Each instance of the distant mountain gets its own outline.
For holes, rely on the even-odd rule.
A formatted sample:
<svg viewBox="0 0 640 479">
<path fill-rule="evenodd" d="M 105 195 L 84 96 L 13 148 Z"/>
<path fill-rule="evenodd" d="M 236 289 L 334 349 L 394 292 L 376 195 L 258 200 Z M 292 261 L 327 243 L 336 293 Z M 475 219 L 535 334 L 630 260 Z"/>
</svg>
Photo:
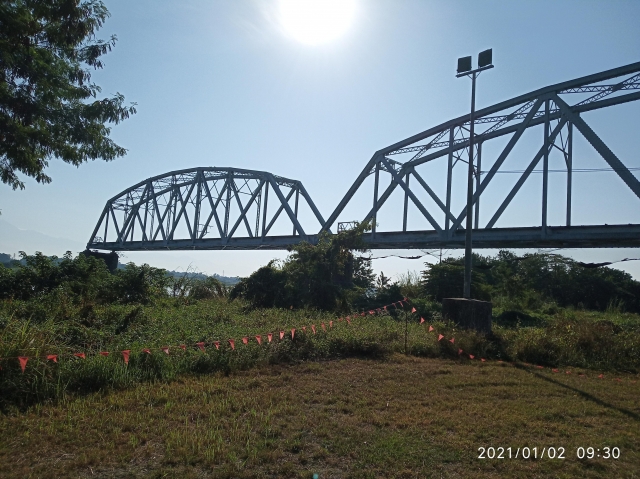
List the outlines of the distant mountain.
<svg viewBox="0 0 640 479">
<path fill-rule="evenodd" d="M 66 251 L 72 251 L 74 255 L 86 249 L 84 243 L 66 238 L 53 237 L 36 231 L 28 230 L 22 230 L 5 221 L 0 218 L 0 251 L 11 256 L 14 255 L 17 257 L 19 251 L 25 251 L 27 254 L 32 255 L 39 251 L 48 256 L 54 255 L 60 257 L 64 255 Z"/>
</svg>

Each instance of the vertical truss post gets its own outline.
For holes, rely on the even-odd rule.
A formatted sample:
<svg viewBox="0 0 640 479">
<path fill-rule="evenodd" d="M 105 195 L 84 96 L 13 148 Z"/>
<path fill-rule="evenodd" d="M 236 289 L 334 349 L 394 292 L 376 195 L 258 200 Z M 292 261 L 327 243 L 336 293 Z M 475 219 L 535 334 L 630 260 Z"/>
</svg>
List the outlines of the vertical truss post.
<svg viewBox="0 0 640 479">
<path fill-rule="evenodd" d="M 403 221 L 403 232 L 407 232 L 407 228 L 408 198 L 408 193 L 409 192 L 405 191 L 404 200 Z M 409 186 L 410 174 L 410 172 L 407 172 L 405 178 L 406 185 Z"/>
<path fill-rule="evenodd" d="M 548 207 L 547 203 L 548 195 L 548 177 L 549 155 L 550 148 L 549 141 L 550 117 L 550 101 L 548 98 L 545 102 L 544 140 L 543 176 L 542 207 L 542 224 L 541 233 L 542 237 L 546 237 L 547 221 L 547 215 Z"/>
<path fill-rule="evenodd" d="M 445 229 L 447 238 L 450 237 L 449 226 L 450 221 L 449 217 L 451 209 L 451 193 L 452 179 L 453 157 L 454 129 L 454 126 L 450 128 L 449 142 L 449 146 L 450 150 L 448 156 L 447 179 L 446 201 L 445 224 Z"/>
<path fill-rule="evenodd" d="M 260 185 L 259 192 L 256 201 L 257 205 L 256 218 L 255 228 L 255 232 L 254 236 L 257 237 L 259 236 L 259 226 L 261 209 L 262 189 L 261 183 Z"/>
<path fill-rule="evenodd" d="M 294 211 L 294 215 L 297 219 L 298 216 L 299 200 L 299 194 L 300 190 L 297 184 L 295 187 L 295 196 Z M 296 234 L 296 227 L 294 223 L 293 226 L 293 231 L 292 235 L 295 236 Z"/>
<path fill-rule="evenodd" d="M 227 186 L 227 191 L 225 208 L 224 231 L 224 237 L 227 238 L 228 236 L 229 217 L 230 213 L 231 198 L 231 194 L 232 186 L 234 183 L 233 173 L 230 171 L 228 174 L 227 182 L 228 188 Z"/>
<path fill-rule="evenodd" d="M 167 231 L 169 231 L 168 239 L 173 241 L 173 233 L 175 229 L 177 208 L 178 204 L 178 195 L 180 192 L 180 188 L 176 186 L 175 176 L 172 180 L 172 201 L 171 214 L 168 218 L 169 222 L 167 226 Z"/>
<path fill-rule="evenodd" d="M 570 121 L 567 125 L 568 130 L 567 145 L 567 149 L 565 155 L 567 170 L 567 195 L 566 218 L 566 226 L 571 226 L 571 207 L 572 185 L 572 148 L 573 126 Z"/>
<path fill-rule="evenodd" d="M 475 187 L 477 192 L 479 191 L 481 178 L 481 162 L 482 142 L 480 141 L 477 145 L 477 164 L 476 183 Z M 475 203 L 475 211 L 474 222 L 475 224 L 474 229 L 479 229 L 479 213 L 480 197 L 479 195 Z"/>
<path fill-rule="evenodd" d="M 134 211 L 134 208 L 132 208 L 130 212 L 131 218 L 131 224 L 130 241 L 133 241 L 134 237 L 135 220 L 135 216 L 133 215 Z"/>
<path fill-rule="evenodd" d="M 372 238 L 375 237 L 376 230 L 377 212 L 378 193 L 379 179 L 380 162 L 378 161 L 375 165 L 375 172 L 374 189 L 373 204 L 372 227 Z"/>
<path fill-rule="evenodd" d="M 263 206 L 262 230 L 262 234 L 261 235 L 263 239 L 266 233 L 266 220 L 267 216 L 268 200 L 269 187 L 269 183 L 268 180 L 265 184 L 265 200 Z"/>
<path fill-rule="evenodd" d="M 197 188 L 195 209 L 193 230 L 192 231 L 192 243 L 197 239 L 200 223 L 200 211 L 201 205 L 202 187 L 202 183 L 204 180 L 204 174 L 199 168 L 196 173 Z"/>
<path fill-rule="evenodd" d="M 147 184 L 147 188 L 145 190 L 145 197 L 146 195 L 147 199 L 145 202 L 145 209 L 143 227 L 143 235 L 142 239 L 143 241 L 147 241 L 148 240 L 147 231 L 147 224 L 148 216 L 149 202 L 148 200 L 150 188 Z"/>
</svg>

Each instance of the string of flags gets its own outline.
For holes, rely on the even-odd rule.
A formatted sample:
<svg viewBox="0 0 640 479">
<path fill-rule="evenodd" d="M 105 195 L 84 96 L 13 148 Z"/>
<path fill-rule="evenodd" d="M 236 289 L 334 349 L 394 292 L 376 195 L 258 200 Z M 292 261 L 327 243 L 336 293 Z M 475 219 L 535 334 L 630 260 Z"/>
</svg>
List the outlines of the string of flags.
<svg viewBox="0 0 640 479">
<path fill-rule="evenodd" d="M 34 359 L 43 358 L 56 364 L 61 355 L 57 354 L 45 354 L 43 355 L 20 356 L 14 357 L 0 357 L 0 361 L 7 360 L 17 359 L 23 374 L 29 361 Z M 266 338 L 267 343 L 271 343 L 274 338 L 274 332 L 269 332 L 264 335 L 246 336 L 241 338 L 242 343 L 247 346 L 253 338 L 259 345 L 263 345 L 263 338 Z M 197 347 L 201 352 L 206 352 L 205 346 L 214 346 L 218 351 L 225 342 L 219 341 L 206 342 L 203 341 L 192 344 L 191 347 Z M 157 350 L 167 355 L 170 355 L 170 350 L 177 347 L 164 346 L 157 348 L 143 348 L 141 352 L 151 355 L 153 350 Z M 385 311 L 392 306 L 397 309 L 409 304 L 408 299 L 405 299 L 392 303 L 383 307 Z M 291 328 L 289 332 L 283 330 L 279 331 L 279 339 L 282 341 L 289 333 L 291 336 L 291 341 L 295 339 L 296 328 Z M 118 351 L 122 356 L 124 363 L 128 365 L 131 353 L 130 349 Z M 329 320 L 328 325 L 321 321 L 320 328 L 325 332 L 334 327 L 334 320 Z M 232 351 L 236 349 L 236 339 L 228 339 L 226 342 Z M 84 360 L 87 356 L 85 352 L 72 353 L 71 357 L 76 357 Z M 101 351 L 96 354 L 105 357 L 111 356 L 112 352 L 108 351 Z M 345 321 L 350 325 L 352 320 L 352 316 L 337 319 L 337 321 Z M 315 324 L 311 324 L 310 328 L 315 335 L 318 331 Z M 186 343 L 176 346 L 186 352 L 187 347 Z M 308 326 L 302 326 L 303 331 L 306 332 Z M 366 312 L 360 312 L 359 316 L 365 316 Z M 375 314 L 374 310 L 370 310 L 369 314 Z M 378 313 L 383 308 L 377 308 Z M 358 316 L 354 314 L 353 319 Z"/>
<path fill-rule="evenodd" d="M 363 317 L 370 315 L 383 314 L 393 307 L 397 309 L 411 306 L 411 314 L 417 314 L 417 309 L 411 305 L 410 300 L 405 297 L 404 299 L 390 304 L 337 319 L 337 322 L 346 322 L 349 326 L 358 316 Z M 29 360 L 41 358 L 57 364 L 60 354 L 45 354 L 43 355 L 8 357 L 0 357 L 0 370 L 2 370 L 1 361 L 6 360 L 18 360 L 22 373 L 24 373 Z M 196 347 L 202 352 L 206 352 L 207 346 L 220 350 L 226 342 L 232 351 L 236 350 L 236 340 L 231 338 L 224 341 L 217 340 L 209 342 L 202 341 L 194 343 L 191 347 Z M 241 338 L 242 344 L 247 345 L 254 339 L 261 346 L 266 338 L 266 344 L 272 343 L 276 334 L 269 332 L 263 335 L 245 336 Z M 142 353 L 151 355 L 154 349 L 170 356 L 170 350 L 177 347 L 164 346 L 157 348 L 142 348 Z M 468 353 L 458 347 L 458 356 L 485 363 L 487 359 Z M 517 363 L 529 368 L 540 370 L 550 369 L 552 373 L 560 373 L 559 368 L 547 368 L 543 366 L 526 363 Z M 281 329 L 277 334 L 281 342 L 289 333 L 292 341 L 295 337 L 296 328 L 291 328 L 289 332 Z M 128 365 L 131 353 L 131 349 L 119 350 L 125 365 Z M 328 325 L 321 321 L 320 328 L 325 332 L 334 329 L 334 320 L 329 320 Z M 432 324 L 428 324 L 428 332 L 437 334 L 437 341 L 439 342 L 445 339 L 444 335 L 436 331 Z M 78 352 L 71 355 L 82 360 L 86 360 L 86 353 Z M 112 352 L 108 351 L 101 351 L 96 354 L 105 357 L 111 356 Z M 310 328 L 314 335 L 319 331 L 315 324 L 311 324 Z M 187 348 L 186 343 L 176 346 L 184 352 Z M 515 362 L 497 360 L 496 363 L 504 363 L 515 365 Z M 419 325 L 426 324 L 425 318 L 420 317 Z M 446 340 L 453 345 L 455 344 L 455 337 Z M 605 379 L 605 374 L 598 374 L 597 379 Z M 587 377 L 585 373 L 578 373 L 578 377 Z M 565 370 L 566 375 L 573 374 L 571 370 Z M 306 333 L 307 325 L 300 328 Z M 618 382 L 622 382 L 621 378 L 614 378 Z M 636 384 L 636 379 L 630 381 Z"/>
</svg>

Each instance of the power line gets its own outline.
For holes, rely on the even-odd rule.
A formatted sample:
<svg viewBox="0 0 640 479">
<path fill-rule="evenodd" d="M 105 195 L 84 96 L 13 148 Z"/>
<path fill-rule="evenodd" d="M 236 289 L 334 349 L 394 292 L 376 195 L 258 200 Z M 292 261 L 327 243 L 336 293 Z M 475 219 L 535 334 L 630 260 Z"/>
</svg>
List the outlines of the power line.
<svg viewBox="0 0 640 479">
<path fill-rule="evenodd" d="M 575 168 L 577 169 L 572 169 L 572 173 L 587 173 L 600 172 L 625 171 L 621 169 L 607 168 Z M 522 174 L 526 172 L 526 170 L 502 170 L 495 173 L 507 173 Z M 567 170 L 551 170 L 551 169 L 547 171 L 550 173 L 567 173 Z M 626 168 L 626 170 L 631 171 L 640 171 L 640 167 L 634 167 L 630 168 Z M 531 173 L 544 173 L 544 170 L 532 170 Z M 487 174 L 490 170 L 485 170 L 480 172 L 483 174 Z"/>
</svg>

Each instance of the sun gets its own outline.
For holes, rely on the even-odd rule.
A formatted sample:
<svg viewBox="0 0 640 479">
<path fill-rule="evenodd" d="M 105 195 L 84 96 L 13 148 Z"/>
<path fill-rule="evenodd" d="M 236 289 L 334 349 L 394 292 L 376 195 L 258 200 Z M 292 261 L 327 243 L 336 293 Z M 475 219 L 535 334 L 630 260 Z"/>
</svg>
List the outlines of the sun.
<svg viewBox="0 0 640 479">
<path fill-rule="evenodd" d="M 351 24 L 355 11 L 355 0 L 279 0 L 280 14 L 281 23 L 288 34 L 300 42 L 311 45 L 315 45 L 331 41 L 343 34 Z"/>
</svg>

